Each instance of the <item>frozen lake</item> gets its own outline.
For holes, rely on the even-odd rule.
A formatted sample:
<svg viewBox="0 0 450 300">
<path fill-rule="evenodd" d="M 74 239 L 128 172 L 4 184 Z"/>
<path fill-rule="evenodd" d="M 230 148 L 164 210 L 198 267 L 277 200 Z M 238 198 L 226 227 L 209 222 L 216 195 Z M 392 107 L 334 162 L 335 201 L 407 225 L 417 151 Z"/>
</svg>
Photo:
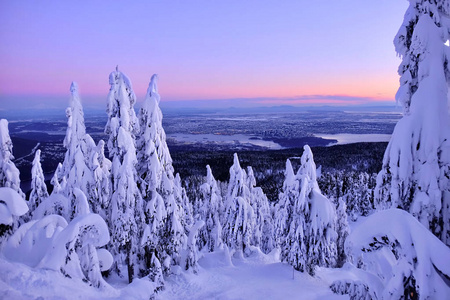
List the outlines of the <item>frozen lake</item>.
<svg viewBox="0 0 450 300">
<path fill-rule="evenodd" d="M 350 134 L 345 133 L 341 134 L 314 134 L 315 136 L 320 137 L 326 139 L 334 139 L 338 141 L 337 143 L 330 144 L 330 146 L 333 145 L 349 144 L 353 143 L 364 142 L 389 142 L 391 135 L 392 134 Z"/>
</svg>

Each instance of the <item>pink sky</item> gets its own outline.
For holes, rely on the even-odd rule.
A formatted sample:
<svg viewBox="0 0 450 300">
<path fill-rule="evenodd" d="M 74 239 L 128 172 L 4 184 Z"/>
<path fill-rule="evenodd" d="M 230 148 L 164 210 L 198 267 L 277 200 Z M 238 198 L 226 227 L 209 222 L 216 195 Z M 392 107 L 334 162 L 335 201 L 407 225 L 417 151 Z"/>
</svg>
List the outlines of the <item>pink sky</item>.
<svg viewBox="0 0 450 300">
<path fill-rule="evenodd" d="M 9 108 L 8 99 L 27 99 L 31 106 L 38 104 L 45 107 L 46 96 L 50 107 L 54 101 L 68 100 L 70 81 L 78 81 L 83 100 L 93 105 L 103 105 L 109 89 L 108 75 L 117 66 L 132 79 L 135 92 L 142 101 L 149 79 L 154 72 L 160 75 L 159 88 L 163 101 L 202 100 L 255 98 L 254 105 L 305 104 L 333 104 L 358 103 L 362 101 L 393 101 L 398 85 L 397 67 L 400 62 L 394 51 L 392 40 L 402 20 L 408 1 L 380 0 L 376 1 L 344 0 L 337 2 L 319 1 L 248 1 L 206 1 L 182 2 L 172 5 L 158 1 L 116 2 L 112 3 L 85 1 L 14 1 L 0 2 L 0 36 L 2 43 L 0 50 L 0 108 Z M 349 101 L 351 97 L 365 100 Z"/>
</svg>

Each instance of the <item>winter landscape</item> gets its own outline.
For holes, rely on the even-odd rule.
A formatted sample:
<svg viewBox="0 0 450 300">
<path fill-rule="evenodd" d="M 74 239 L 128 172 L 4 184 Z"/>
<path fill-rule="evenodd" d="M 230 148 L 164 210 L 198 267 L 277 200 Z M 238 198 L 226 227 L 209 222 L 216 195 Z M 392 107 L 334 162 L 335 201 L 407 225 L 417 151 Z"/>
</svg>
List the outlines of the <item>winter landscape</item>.
<svg viewBox="0 0 450 300">
<path fill-rule="evenodd" d="M 450 299 L 450 109 L 448 87 L 450 80 L 450 0 L 408 0 L 402 6 L 404 17 L 399 16 L 391 57 L 397 57 L 399 81 L 394 76 L 395 100 L 377 102 L 368 96 L 316 95 L 278 97 L 274 103 L 268 95 L 222 100 L 210 100 L 189 94 L 191 89 L 177 82 L 192 99 L 178 102 L 180 95 L 165 97 L 164 90 L 173 91 L 157 73 L 149 77 L 142 92 L 141 78 L 126 75 L 129 57 L 102 77 L 106 82 L 99 84 L 89 82 L 90 73 L 77 73 L 78 61 L 60 76 L 80 75 L 82 81 L 70 81 L 64 86 L 67 102 L 35 102 L 15 91 L 21 73 L 32 84 L 49 75 L 49 70 L 39 70 L 39 76 L 25 76 L 19 64 L 7 64 L 8 59 L 15 57 L 9 46 L 0 51 L 0 59 L 9 69 L 0 74 L 0 299 Z M 18 4 L 1 3 L 5 28 L 14 23 L 8 11 L 25 18 L 26 9 Z M 254 16 L 273 16 L 280 6 L 261 2 L 246 16 L 245 23 Z M 33 91 L 50 99 L 59 79 L 55 78 L 51 85 L 41 84 Z M 100 110 L 88 94 L 85 101 L 83 83 L 94 96 L 98 84 L 103 92 Z M 219 19 L 235 9 L 215 3 L 204 11 L 220 11 Z M 94 21 L 86 19 L 85 10 L 69 6 L 95 26 L 106 11 L 102 5 Z M 60 4 L 52 3 L 52 8 L 34 6 L 28 16 L 49 13 Z M 132 10 L 138 16 L 147 12 L 137 6 L 124 9 L 124 17 Z M 207 18 L 195 6 L 181 10 Z M 29 54 L 23 62 L 41 61 L 42 57 Z M 64 65 L 63 53 L 52 57 L 58 65 Z M 246 36 L 242 25 L 231 36 Z M 109 35 L 108 31 L 89 40 L 93 43 Z M 182 34 L 173 40 L 184 40 L 187 52 L 191 46 Z M 115 34 L 130 33 L 122 23 Z M 267 86 L 277 86 L 277 79 L 270 77 Z M 180 14 L 176 23 L 190 26 Z M 350 0 L 341 5 L 361 9 Z M 9 40 L 10 35 L 2 28 L 0 37 Z M 121 41 L 123 49 L 132 51 L 125 41 Z M 203 78 L 218 76 L 211 72 Z M 242 93 L 252 86 L 250 80 Z"/>
</svg>

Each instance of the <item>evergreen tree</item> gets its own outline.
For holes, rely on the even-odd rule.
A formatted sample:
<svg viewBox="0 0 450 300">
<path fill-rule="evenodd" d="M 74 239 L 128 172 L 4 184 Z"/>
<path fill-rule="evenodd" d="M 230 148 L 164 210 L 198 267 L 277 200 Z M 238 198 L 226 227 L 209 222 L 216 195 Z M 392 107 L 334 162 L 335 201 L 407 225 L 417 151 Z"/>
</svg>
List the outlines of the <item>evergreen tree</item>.
<svg viewBox="0 0 450 300">
<path fill-rule="evenodd" d="M 222 239 L 221 213 L 223 209 L 222 198 L 216 181 L 209 165 L 206 166 L 207 172 L 206 180 L 200 187 L 199 201 L 201 206 L 199 210 L 199 219 L 204 220 L 206 225 L 199 229 L 199 240 L 200 248 L 206 247 L 207 251 L 212 252 L 221 247 L 223 242 Z"/>
<path fill-rule="evenodd" d="M 230 169 L 230 179 L 226 199 L 224 220 L 223 233 L 223 238 L 227 246 L 238 251 L 247 252 L 251 243 L 251 239 L 254 227 L 254 212 L 252 207 L 250 204 L 250 192 L 247 185 L 247 173 L 241 168 L 237 154 L 235 152 L 234 157 L 234 162 Z"/>
<path fill-rule="evenodd" d="M 45 182 L 45 180 L 40 160 L 41 154 L 40 149 L 36 150 L 34 159 L 32 163 L 32 168 L 31 173 L 32 177 L 31 186 L 31 192 L 29 198 L 29 203 L 28 201 L 30 216 L 33 212 L 41 202 L 49 196 Z"/>
<path fill-rule="evenodd" d="M 5 119 L 1 119 L 0 122 L 0 187 L 8 187 L 19 193 L 21 197 L 25 199 L 25 195 L 20 188 L 20 182 L 19 171 L 15 165 L 12 160 L 14 159 L 13 152 L 13 145 L 11 139 L 9 135 L 8 125 L 8 121 Z"/>
<path fill-rule="evenodd" d="M 25 200 L 25 195 L 22 191 L 20 187 L 20 173 L 15 165 L 12 160 L 14 159 L 13 152 L 13 145 L 11 139 L 9 135 L 8 125 L 8 121 L 5 119 L 0 119 L 0 187 L 5 187 L 10 188 L 19 194 L 22 199 Z M 12 224 L 0 223 L 0 235 L 11 232 L 18 226 L 20 221 L 18 215 L 14 215 Z"/>
<path fill-rule="evenodd" d="M 112 195 L 110 206 L 111 242 L 110 247 L 115 259 L 113 270 L 120 275 L 127 274 L 130 283 L 137 272 L 137 259 L 143 228 L 144 219 L 142 197 L 137 185 L 139 179 L 135 167 L 137 163 L 135 143 L 135 137 L 139 132 L 139 123 L 134 111 L 134 106 L 136 99 L 129 78 L 117 69 L 109 75 L 110 90 L 107 109 L 108 121 L 104 132 L 109 135 L 108 145 L 109 153 L 112 159 L 111 175 L 112 179 Z"/>
<path fill-rule="evenodd" d="M 51 180 L 51 183 L 53 186 L 52 194 L 62 194 L 65 189 L 66 185 L 66 178 L 64 175 L 60 180 L 60 175 L 61 177 L 63 167 L 61 163 L 58 163 L 58 165 L 53 176 Z"/>
<path fill-rule="evenodd" d="M 346 206 L 345 202 L 340 198 L 336 212 L 337 220 L 336 226 L 337 238 L 336 242 L 337 252 L 337 266 L 340 267 L 345 263 L 346 259 L 345 249 L 344 244 L 346 239 L 349 234 L 349 228 L 347 219 Z"/>
<path fill-rule="evenodd" d="M 68 117 L 66 135 L 64 141 L 64 146 L 66 149 L 65 157 L 60 170 L 57 169 L 58 177 L 66 180 L 62 193 L 67 196 L 72 204 L 71 207 L 75 209 L 74 201 L 76 200 L 73 191 L 77 187 L 86 195 L 90 195 L 90 183 L 93 182 L 93 175 L 89 165 L 92 152 L 95 147 L 94 141 L 86 132 L 84 121 L 84 115 L 77 83 L 72 82 L 70 89 L 71 93 L 70 105 L 66 110 L 67 119 Z M 71 219 L 75 213 L 73 209 L 71 213 Z M 55 182 L 58 179 L 54 178 Z M 97 201 L 97 199 L 93 200 L 90 201 Z"/>
<path fill-rule="evenodd" d="M 286 168 L 284 172 L 285 179 L 283 183 L 283 186 L 274 210 L 275 214 L 275 229 L 276 243 L 281 249 L 280 257 L 282 261 L 285 261 L 288 253 L 286 238 L 288 235 L 294 214 L 294 205 L 299 196 L 299 182 L 296 178 L 289 158 L 286 162 Z"/>
<path fill-rule="evenodd" d="M 181 185 L 181 180 L 179 176 L 174 176 L 174 171 L 170 154 L 166 141 L 166 136 L 162 124 L 162 113 L 159 107 L 160 98 L 157 85 L 158 76 L 154 74 L 151 79 L 143 105 L 139 112 L 140 133 L 137 142 L 137 157 L 138 163 L 136 167 L 140 179 L 139 184 L 143 197 L 146 202 L 146 220 L 148 227 L 143 242 L 146 246 L 144 256 L 149 257 L 156 255 L 155 259 L 162 263 L 162 270 L 169 275 L 171 265 L 181 265 L 181 250 L 186 248 L 187 238 L 186 234 L 193 222 L 191 205 L 184 189 Z"/>
<path fill-rule="evenodd" d="M 248 166 L 247 169 L 247 185 L 250 192 L 250 205 L 252 206 L 254 213 L 254 228 L 251 243 L 252 245 L 260 248 L 262 252 L 269 253 L 274 247 L 273 222 L 270 209 L 269 202 L 261 187 L 256 187 L 256 179 L 252 167 Z"/>
<path fill-rule="evenodd" d="M 450 10 L 450 4 L 445 0 L 432 1 L 424 0 L 415 0 L 410 2 L 402 24 L 394 40 L 396 50 L 402 59 L 398 72 L 400 76 L 400 87 L 395 97 L 403 107 L 404 112 L 403 117 L 397 124 L 384 156 L 382 170 L 378 175 L 376 196 L 379 208 L 401 208 L 410 212 L 425 226 L 450 246 L 450 235 L 449 228 L 450 216 L 449 212 L 450 192 L 450 120 L 448 108 L 448 86 L 450 75 L 448 64 L 450 54 L 445 44 L 449 37 L 450 25 L 448 21 Z"/>
<path fill-rule="evenodd" d="M 107 217 L 110 199 L 111 199 L 111 184 L 110 177 L 111 165 L 111 161 L 105 157 L 104 150 L 104 141 L 100 140 L 95 150 L 92 154 L 91 157 L 90 167 L 93 173 L 92 181 L 88 183 L 89 187 L 89 191 L 88 200 L 91 208 L 93 212 L 99 214 L 107 221 Z"/>
<path fill-rule="evenodd" d="M 316 266 L 334 267 L 336 263 L 336 233 L 335 229 L 336 215 L 335 209 L 332 203 L 325 197 L 321 193 L 317 183 L 316 168 L 310 147 L 305 145 L 303 154 L 301 158 L 301 166 L 295 176 L 290 161 L 288 160 L 285 173 L 286 177 L 283 187 L 283 191 L 280 195 L 279 202 L 276 207 L 276 232 L 277 236 L 282 235 L 278 240 L 278 244 L 281 249 L 281 257 L 282 261 L 286 261 L 298 270 L 305 271 L 313 275 Z"/>
</svg>

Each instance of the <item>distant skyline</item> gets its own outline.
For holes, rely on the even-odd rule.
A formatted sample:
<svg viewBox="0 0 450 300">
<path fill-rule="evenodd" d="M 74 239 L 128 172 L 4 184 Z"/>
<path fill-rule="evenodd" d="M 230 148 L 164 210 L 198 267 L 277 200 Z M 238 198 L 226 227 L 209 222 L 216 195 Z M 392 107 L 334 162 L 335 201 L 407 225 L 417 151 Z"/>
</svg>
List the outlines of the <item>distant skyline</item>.
<svg viewBox="0 0 450 300">
<path fill-rule="evenodd" d="M 68 106 L 70 82 L 77 81 L 84 107 L 104 108 L 109 89 L 108 75 L 116 66 L 130 77 L 139 103 L 143 100 L 152 73 L 159 73 L 159 90 L 163 104 L 200 107 L 231 106 L 325 105 L 352 105 L 391 104 L 399 84 L 397 70 L 400 60 L 396 55 L 392 41 L 402 21 L 408 2 L 404 0 L 361 1 L 357 0 L 324 1 L 133 1 L 0 1 L 0 110 L 16 108 L 59 108 Z"/>
</svg>

